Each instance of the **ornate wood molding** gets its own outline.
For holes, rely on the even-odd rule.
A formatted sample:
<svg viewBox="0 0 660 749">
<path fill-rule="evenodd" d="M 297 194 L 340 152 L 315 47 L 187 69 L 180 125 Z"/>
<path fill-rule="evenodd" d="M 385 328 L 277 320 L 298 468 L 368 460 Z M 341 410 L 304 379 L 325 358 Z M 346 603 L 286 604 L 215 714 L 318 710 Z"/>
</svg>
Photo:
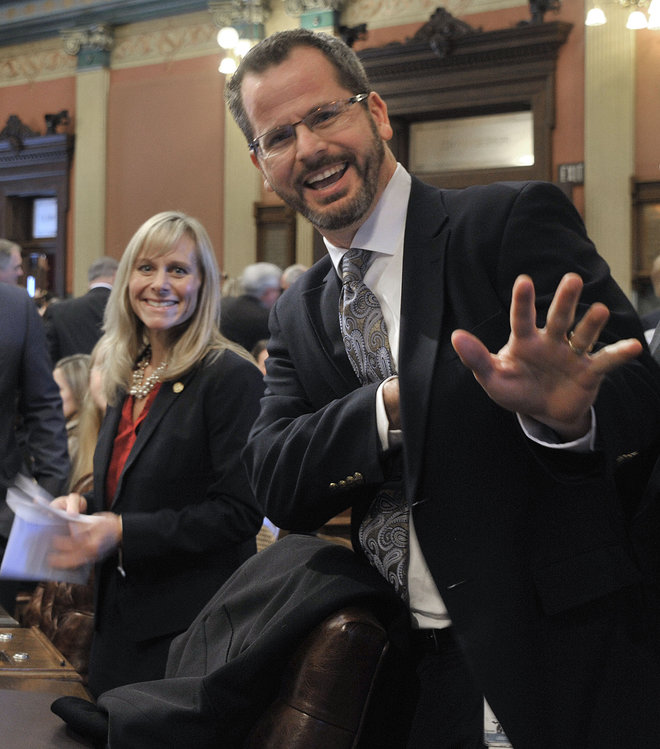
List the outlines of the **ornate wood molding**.
<svg viewBox="0 0 660 749">
<path fill-rule="evenodd" d="M 430 78 L 439 79 L 443 76 L 453 76 L 459 71 L 471 71 L 474 78 L 492 79 L 498 77 L 497 70 L 505 69 L 504 74 L 509 75 L 512 67 L 519 68 L 523 77 L 530 77 L 538 74 L 538 68 L 554 67 L 559 50 L 566 40 L 572 28 L 571 24 L 564 22 L 553 22 L 541 24 L 528 24 L 512 28 L 485 32 L 475 29 L 445 36 L 448 48 L 442 49 L 443 55 L 435 51 L 431 42 L 443 35 L 438 28 L 425 39 L 413 38 L 404 43 L 392 43 L 379 48 L 369 48 L 358 53 L 373 84 L 402 79 L 402 65 L 407 79 L 417 90 L 423 90 Z"/>
<path fill-rule="evenodd" d="M 25 256 L 32 253 L 46 254 L 49 258 L 52 275 L 51 290 L 61 297 L 65 290 L 65 266 L 67 215 L 69 204 L 69 176 L 74 140 L 71 135 L 54 133 L 41 136 L 37 134 L 27 135 L 29 128 L 21 130 L 20 148 L 5 135 L 0 135 L 0 235 L 9 237 L 21 245 Z M 29 229 L 32 201 L 37 197 L 53 197 L 57 198 L 57 237 L 42 240 L 33 238 Z M 10 131 L 14 132 L 16 123 L 13 118 L 20 121 L 18 117 L 12 115 Z"/>
<path fill-rule="evenodd" d="M 379 48 L 365 49 L 358 53 L 374 88 L 386 100 L 395 133 L 392 145 L 398 158 L 407 166 L 410 127 L 416 122 L 527 110 L 533 114 L 534 165 L 498 170 L 478 170 L 468 173 L 446 173 L 425 176 L 426 180 L 449 186 L 460 186 L 499 179 L 552 179 L 552 132 L 555 122 L 555 69 L 557 57 L 573 25 L 564 22 L 526 23 L 513 28 L 484 32 L 473 29 L 445 13 L 436 11 L 429 22 L 412 38 L 402 43 L 392 43 Z"/>
</svg>

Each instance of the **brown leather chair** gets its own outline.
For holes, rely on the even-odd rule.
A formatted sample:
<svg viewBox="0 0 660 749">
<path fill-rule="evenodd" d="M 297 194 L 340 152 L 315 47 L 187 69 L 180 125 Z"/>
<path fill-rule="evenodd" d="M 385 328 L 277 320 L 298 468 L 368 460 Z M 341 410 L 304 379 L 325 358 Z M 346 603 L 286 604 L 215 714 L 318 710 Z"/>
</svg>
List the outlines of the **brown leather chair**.
<svg viewBox="0 0 660 749">
<path fill-rule="evenodd" d="M 32 593 L 17 597 L 17 608 L 20 624 L 25 627 L 38 627 L 72 665 L 86 684 L 87 678 L 89 654 L 92 639 L 94 623 L 93 602 L 93 586 L 91 582 L 86 585 L 49 581 L 39 583 Z"/>
<path fill-rule="evenodd" d="M 372 613 L 361 607 L 351 607 L 336 612 L 315 628 L 298 648 L 283 675 L 279 695 L 254 726 L 244 749 L 349 749 L 357 747 L 375 684 L 389 650 L 387 633 Z"/>
</svg>

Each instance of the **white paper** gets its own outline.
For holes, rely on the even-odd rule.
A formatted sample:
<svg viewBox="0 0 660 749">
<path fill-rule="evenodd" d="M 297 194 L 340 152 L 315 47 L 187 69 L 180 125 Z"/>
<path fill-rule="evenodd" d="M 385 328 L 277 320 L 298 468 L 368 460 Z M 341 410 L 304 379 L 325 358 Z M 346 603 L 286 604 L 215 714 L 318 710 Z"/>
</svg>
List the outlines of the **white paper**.
<svg viewBox="0 0 660 749">
<path fill-rule="evenodd" d="M 91 564 L 86 564 L 73 569 L 56 569 L 49 564 L 48 557 L 52 549 L 52 541 L 55 536 L 62 535 L 68 536 L 75 532 L 75 528 L 96 522 L 95 517 L 79 514 L 71 515 L 60 509 L 49 506 L 53 499 L 44 489 L 34 482 L 22 476 L 18 476 L 14 485 L 7 490 L 6 502 L 15 515 L 0 569 L 0 578 L 31 580 L 51 580 L 76 583 L 86 583 L 89 579 Z"/>
</svg>

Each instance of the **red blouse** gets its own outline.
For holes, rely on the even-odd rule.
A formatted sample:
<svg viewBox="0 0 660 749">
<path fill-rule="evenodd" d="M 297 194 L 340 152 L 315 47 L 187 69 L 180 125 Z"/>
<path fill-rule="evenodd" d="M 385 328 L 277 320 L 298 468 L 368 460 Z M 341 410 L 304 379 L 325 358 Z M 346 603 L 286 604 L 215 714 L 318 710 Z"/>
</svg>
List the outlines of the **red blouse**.
<svg viewBox="0 0 660 749">
<path fill-rule="evenodd" d="M 147 397 L 143 409 L 135 421 L 133 419 L 134 396 L 127 395 L 123 405 L 121 415 L 113 445 L 113 449 L 106 479 L 106 505 L 108 509 L 113 503 L 119 482 L 120 477 L 126 462 L 136 440 L 139 428 L 146 417 L 155 398 L 160 388 L 161 382 L 157 384 Z"/>
</svg>

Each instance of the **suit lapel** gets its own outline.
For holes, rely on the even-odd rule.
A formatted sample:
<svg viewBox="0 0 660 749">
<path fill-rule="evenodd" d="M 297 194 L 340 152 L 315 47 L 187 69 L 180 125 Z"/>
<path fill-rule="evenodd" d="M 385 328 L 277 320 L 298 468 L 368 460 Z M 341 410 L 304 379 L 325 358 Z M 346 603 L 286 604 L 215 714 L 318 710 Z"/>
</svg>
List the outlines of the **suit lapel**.
<svg viewBox="0 0 660 749">
<path fill-rule="evenodd" d="M 439 191 L 413 179 L 405 232 L 402 284 L 400 344 L 399 348 L 402 428 L 405 438 L 404 462 L 407 476 L 413 481 L 408 488 L 413 499 L 417 489 L 415 477 L 419 476 L 423 442 L 428 415 L 432 374 L 435 364 L 443 318 L 445 251 L 449 236 L 448 218 Z"/>
<path fill-rule="evenodd" d="M 340 280 L 328 257 L 330 268 L 320 285 L 306 291 L 303 296 L 303 302 L 316 340 L 313 343 L 314 347 L 322 350 L 330 367 L 325 373 L 332 387 L 341 394 L 359 387 L 359 383 L 348 358 L 339 329 L 339 308 Z"/>
<path fill-rule="evenodd" d="M 121 496 L 124 479 L 127 472 L 135 462 L 140 454 L 149 443 L 155 433 L 158 426 L 171 407 L 190 384 L 197 370 L 195 369 L 175 381 L 169 381 L 163 382 L 151 406 L 147 415 L 139 428 L 136 440 L 130 452 L 120 476 L 115 497 L 113 498 L 111 507 L 115 506 L 116 498 Z M 116 434 L 116 423 L 112 435 Z"/>
</svg>

